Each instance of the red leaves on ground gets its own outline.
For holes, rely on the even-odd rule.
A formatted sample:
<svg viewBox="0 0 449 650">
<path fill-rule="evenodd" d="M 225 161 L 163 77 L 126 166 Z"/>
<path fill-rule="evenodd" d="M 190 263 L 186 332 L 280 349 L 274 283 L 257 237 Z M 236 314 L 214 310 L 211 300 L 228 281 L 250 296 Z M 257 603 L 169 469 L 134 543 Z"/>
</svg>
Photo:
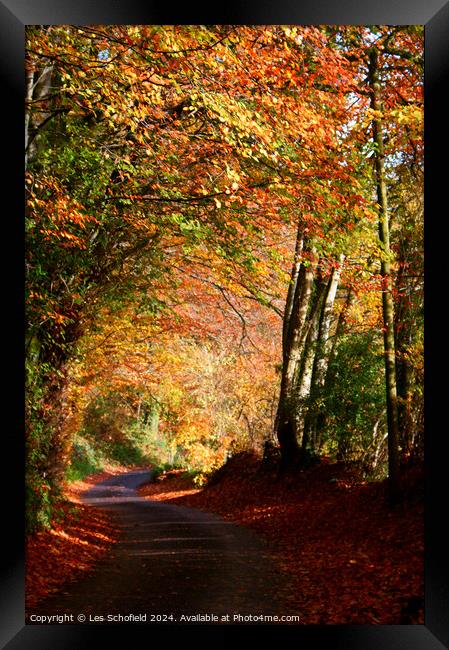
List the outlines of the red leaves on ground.
<svg viewBox="0 0 449 650">
<path fill-rule="evenodd" d="M 95 564 L 117 538 L 119 532 L 105 513 L 89 506 L 79 504 L 79 494 L 92 485 L 111 476 L 111 472 L 103 472 L 71 485 L 66 493 L 70 500 L 60 507 L 51 529 L 38 532 L 26 540 L 26 572 L 25 589 L 26 611 L 32 610 L 46 596 L 61 591 L 66 584 L 80 578 L 83 573 L 92 569 Z"/>
<path fill-rule="evenodd" d="M 263 471 L 257 459 L 246 454 L 234 459 L 223 469 L 217 482 L 200 491 L 194 490 L 182 496 L 189 487 L 189 480 L 178 477 L 142 488 L 141 493 L 157 499 L 169 498 L 177 503 L 217 513 L 224 517 L 252 527 L 270 541 L 274 554 L 283 570 L 294 579 L 289 605 L 297 609 L 305 624 L 376 624 L 423 623 L 422 607 L 424 570 L 423 505 L 419 491 L 395 510 L 389 510 L 386 500 L 385 483 L 363 483 L 352 468 L 324 460 L 318 465 L 293 476 L 277 480 L 274 471 Z M 411 602 L 419 604 L 411 614 Z"/>
<path fill-rule="evenodd" d="M 103 513 L 93 508 L 77 504 L 64 506 L 68 522 L 62 525 L 55 524 L 51 529 L 36 533 L 26 544 L 26 610 L 32 609 L 46 596 L 59 591 L 66 584 L 80 577 L 80 574 L 91 569 L 102 554 L 106 551 L 116 538 L 117 532 Z"/>
<path fill-rule="evenodd" d="M 164 474 L 159 481 L 142 487 L 140 493 L 156 500 L 165 500 L 218 513 L 225 518 L 252 527 L 269 540 L 274 557 L 292 580 L 292 589 L 288 599 L 289 609 L 297 610 L 304 624 L 374 624 L 423 623 L 423 505 L 419 490 L 394 511 L 387 508 L 384 483 L 362 483 L 353 468 L 323 460 L 320 464 L 289 477 L 277 479 L 274 470 L 263 469 L 256 458 L 245 454 L 236 457 L 221 470 L 215 482 L 202 490 L 195 489 L 180 470 Z M 45 596 L 61 590 L 67 584 L 89 570 L 117 537 L 118 533 L 104 513 L 93 508 L 73 503 L 80 491 L 109 475 L 102 473 L 70 487 L 70 502 L 63 506 L 61 514 L 66 514 L 65 522 L 33 536 L 27 543 L 26 607 L 31 610 Z"/>
</svg>

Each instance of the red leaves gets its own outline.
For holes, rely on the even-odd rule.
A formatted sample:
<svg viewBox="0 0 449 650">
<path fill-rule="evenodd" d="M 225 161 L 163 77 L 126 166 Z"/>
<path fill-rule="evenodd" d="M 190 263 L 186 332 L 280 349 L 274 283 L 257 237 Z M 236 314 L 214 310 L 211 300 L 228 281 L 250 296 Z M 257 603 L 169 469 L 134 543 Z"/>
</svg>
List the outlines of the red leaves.
<svg viewBox="0 0 449 650">
<path fill-rule="evenodd" d="M 26 541 L 26 589 L 25 593 L 27 610 L 34 608 L 43 598 L 62 589 L 66 583 L 77 579 L 82 573 L 91 569 L 99 558 L 117 538 L 118 532 L 111 524 L 106 515 L 94 508 L 68 502 L 60 508 L 59 518 L 64 517 L 64 523 L 54 523 L 52 529 L 38 532 Z M 76 494 L 81 490 L 71 489 L 71 499 L 76 501 Z M 97 481 L 102 479 L 101 475 L 96 477 Z"/>
<path fill-rule="evenodd" d="M 232 460 L 219 482 L 197 493 L 179 498 L 176 502 L 214 512 L 254 528 L 271 541 L 275 555 L 284 571 L 293 578 L 293 590 L 288 600 L 301 613 L 305 624 L 398 624 L 402 622 L 402 610 L 411 597 L 423 598 L 423 530 L 422 503 L 418 498 L 393 512 L 387 509 L 384 483 L 363 484 L 349 467 L 324 461 L 318 466 L 300 473 L 293 478 L 276 481 L 271 473 L 261 473 L 258 460 L 246 455 Z M 422 623 L 423 614 L 421 609 L 415 616 L 414 623 Z M 170 490 L 168 480 L 166 490 Z"/>
</svg>

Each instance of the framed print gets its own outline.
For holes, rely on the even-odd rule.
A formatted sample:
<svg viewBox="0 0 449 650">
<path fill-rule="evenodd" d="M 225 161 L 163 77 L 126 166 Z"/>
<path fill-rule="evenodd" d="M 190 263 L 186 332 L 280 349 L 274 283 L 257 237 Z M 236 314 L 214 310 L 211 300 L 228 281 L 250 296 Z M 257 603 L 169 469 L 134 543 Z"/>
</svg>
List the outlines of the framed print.
<svg viewBox="0 0 449 650">
<path fill-rule="evenodd" d="M 12 140 L 4 148 L 5 246 L 11 254 L 5 269 L 5 351 L 14 351 L 6 371 L 4 415 L 12 416 L 4 430 L 4 543 L 1 597 L 1 641 L 4 648 L 76 648 L 128 641 L 136 632 L 149 642 L 209 644 L 263 640 L 350 649 L 449 648 L 449 575 L 444 521 L 448 494 L 444 426 L 444 297 L 439 285 L 446 276 L 444 242 L 447 129 L 443 94 L 448 63 L 449 5 L 442 2 L 278 3 L 274 6 L 240 3 L 200 10 L 131 0 L 125 3 L 4 0 L 0 2 L 4 136 Z M 25 547 L 29 565 L 25 594 Z M 25 185 L 22 144 L 25 129 Z"/>
</svg>

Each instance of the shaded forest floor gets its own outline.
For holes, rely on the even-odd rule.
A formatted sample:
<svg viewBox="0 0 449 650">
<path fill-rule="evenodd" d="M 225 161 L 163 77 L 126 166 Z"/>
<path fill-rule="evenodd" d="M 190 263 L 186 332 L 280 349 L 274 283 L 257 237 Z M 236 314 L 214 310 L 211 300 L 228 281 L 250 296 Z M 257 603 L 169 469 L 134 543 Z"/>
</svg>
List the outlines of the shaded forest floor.
<svg viewBox="0 0 449 650">
<path fill-rule="evenodd" d="M 251 527 L 268 539 L 283 571 L 293 577 L 294 591 L 292 603 L 306 624 L 423 624 L 424 568 L 423 495 L 421 470 L 413 470 L 404 477 L 409 486 L 407 497 L 403 504 L 391 511 L 386 504 L 386 482 L 365 483 L 353 467 L 323 459 L 320 464 L 288 477 L 277 479 L 275 468 L 264 468 L 258 459 L 246 453 L 234 458 L 218 472 L 211 484 L 202 489 L 195 488 L 190 479 L 180 470 L 163 473 L 157 482 L 141 486 L 139 493 L 149 498 L 192 507 L 219 514 L 224 518 Z"/>
</svg>

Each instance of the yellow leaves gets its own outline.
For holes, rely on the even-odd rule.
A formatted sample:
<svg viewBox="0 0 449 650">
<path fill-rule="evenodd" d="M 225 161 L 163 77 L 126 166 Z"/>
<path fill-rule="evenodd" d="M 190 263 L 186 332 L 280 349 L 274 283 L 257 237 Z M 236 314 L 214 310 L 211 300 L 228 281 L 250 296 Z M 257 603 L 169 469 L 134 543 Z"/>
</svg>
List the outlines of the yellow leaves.
<svg viewBox="0 0 449 650">
<path fill-rule="evenodd" d="M 45 299 L 43 295 L 40 293 L 34 291 L 30 291 L 29 294 L 29 298 L 32 299 L 43 300 Z"/>
<path fill-rule="evenodd" d="M 295 26 L 286 26 L 288 27 L 283 27 L 283 30 L 287 38 L 292 40 L 299 45 L 301 45 L 304 39 L 303 35 L 302 33 L 298 33 L 298 28 Z M 284 47 L 286 48 L 288 44 L 284 43 Z"/>
<path fill-rule="evenodd" d="M 359 124 L 360 128 L 365 129 L 369 127 L 373 121 L 382 120 L 385 122 L 393 121 L 399 126 L 407 126 L 412 127 L 422 132 L 424 116 L 423 107 L 412 104 L 409 105 L 401 106 L 400 107 L 382 111 L 373 110 L 372 108 L 366 108 L 363 119 L 360 120 Z"/>
<path fill-rule="evenodd" d="M 289 37 L 293 38 L 296 36 L 297 32 L 297 29 L 294 25 L 293 27 L 287 26 L 288 27 L 283 27 L 283 30 L 286 36 Z"/>
<path fill-rule="evenodd" d="M 32 208 L 37 208 L 45 206 L 45 201 L 42 200 L 35 197 L 34 197 L 27 200 L 27 205 Z"/>
<path fill-rule="evenodd" d="M 412 125 L 418 128 L 422 128 L 424 117 L 424 113 L 422 107 L 412 105 L 408 105 L 395 109 L 390 112 L 390 115 L 396 119 L 399 124 L 404 125 Z"/>
<path fill-rule="evenodd" d="M 158 326 L 153 316 L 145 313 L 136 314 L 134 305 L 128 305 L 122 309 L 116 310 L 103 309 L 100 313 L 94 330 L 86 329 L 85 335 L 79 343 L 77 356 L 70 368 L 70 373 L 73 381 L 82 386 L 84 393 L 90 390 L 93 384 L 100 386 L 114 386 L 145 385 L 148 381 L 148 342 L 155 336 Z"/>
</svg>

